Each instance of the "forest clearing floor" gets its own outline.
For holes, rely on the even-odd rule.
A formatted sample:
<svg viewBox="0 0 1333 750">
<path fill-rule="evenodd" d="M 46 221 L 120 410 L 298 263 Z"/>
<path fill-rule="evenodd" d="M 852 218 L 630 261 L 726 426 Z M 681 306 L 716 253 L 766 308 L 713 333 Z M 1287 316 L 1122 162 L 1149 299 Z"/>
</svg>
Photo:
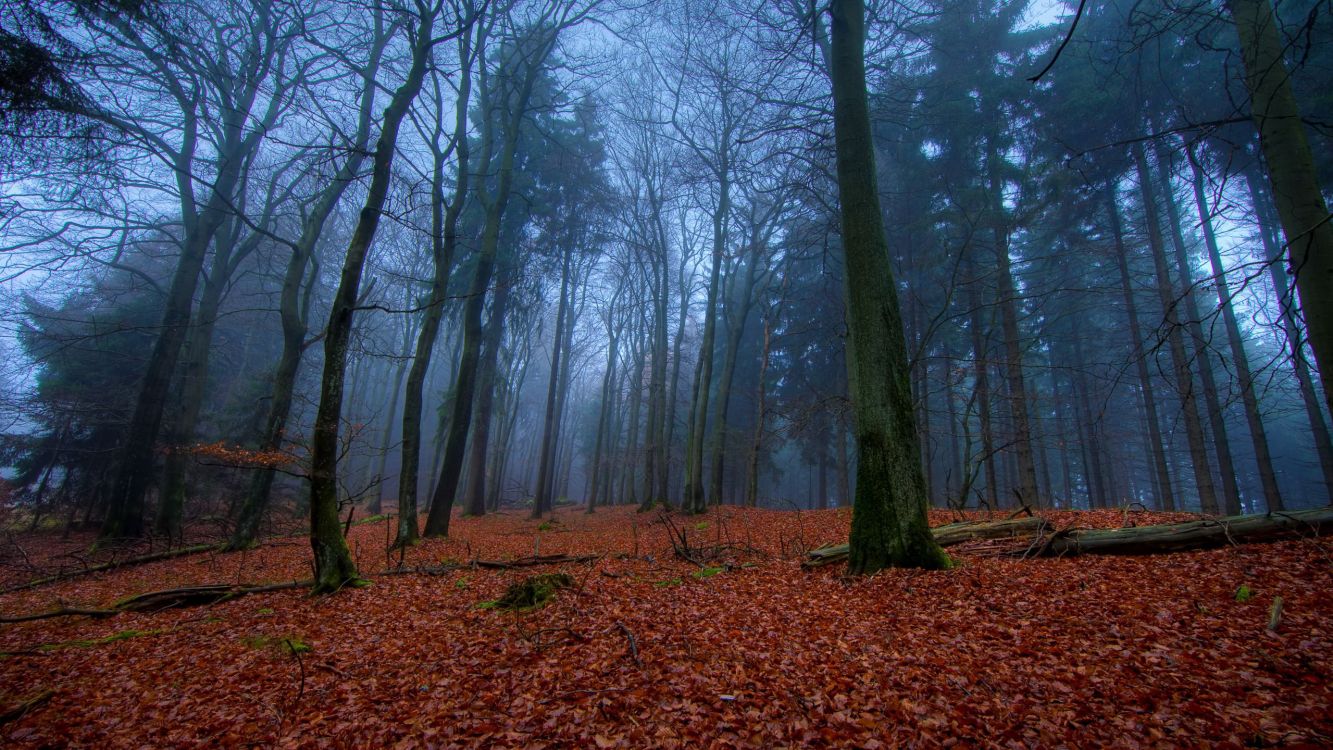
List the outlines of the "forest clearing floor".
<svg viewBox="0 0 1333 750">
<path fill-rule="evenodd" d="M 430 540 L 406 552 L 401 563 L 416 568 L 560 553 L 599 556 L 591 562 L 497 570 L 464 567 L 439 574 L 375 575 L 400 564 L 398 554 L 385 554 L 393 519 L 352 526 L 349 543 L 371 585 L 315 599 L 298 590 L 261 593 L 205 607 L 0 624 L 0 714 L 32 704 L 0 723 L 0 745 L 11 747 L 828 747 L 959 746 L 970 747 L 1308 746 L 1333 744 L 1333 539 L 1310 539 L 1154 556 L 1017 559 L 991 540 L 952 547 L 957 567 L 945 572 L 893 571 L 847 580 L 838 565 L 809 572 L 799 565 L 806 549 L 846 540 L 850 510 L 795 512 L 722 507 L 700 517 L 670 516 L 692 547 L 721 547 L 725 556 L 701 566 L 677 558 L 662 514 L 636 514 L 632 508 L 562 509 L 545 522 L 516 509 L 479 518 L 455 518 L 450 540 Z M 196 584 L 281 582 L 309 577 L 309 546 L 300 537 L 274 539 L 249 552 L 198 554 L 84 576 L 0 596 L 0 614 L 11 617 L 65 606 L 102 607 L 139 592 Z M 520 613 L 487 607 L 512 584 L 539 573 L 567 573 L 576 582 L 541 609 Z M 1054 511 L 1043 513 L 1060 526 L 1114 527 L 1178 521 L 1189 514 Z M 61 547 L 39 533 L 10 539 L 34 550 Z M 1268 629 L 1275 596 L 1283 602 L 1276 630 Z M 957 514 L 932 511 L 933 526 L 959 519 Z M 26 576 L 0 568 L 1 581 Z M 20 564 L 6 553 L 0 567 Z"/>
</svg>

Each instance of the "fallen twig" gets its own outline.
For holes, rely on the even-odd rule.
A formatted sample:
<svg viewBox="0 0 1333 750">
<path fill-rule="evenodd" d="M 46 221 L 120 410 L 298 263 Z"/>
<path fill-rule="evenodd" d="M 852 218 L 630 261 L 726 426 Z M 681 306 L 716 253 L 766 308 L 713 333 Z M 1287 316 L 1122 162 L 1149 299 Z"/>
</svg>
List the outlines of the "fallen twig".
<svg viewBox="0 0 1333 750">
<path fill-rule="evenodd" d="M 51 611 L 13 617 L 6 617 L 0 616 L 0 623 L 19 623 L 59 617 L 70 616 L 106 617 L 119 614 L 121 610 L 115 609 L 89 609 L 81 608 L 62 607 Z"/>
<path fill-rule="evenodd" d="M 0 724 L 4 724 L 21 718 L 33 709 L 49 701 L 55 694 L 55 690 L 47 689 L 35 696 L 22 702 L 13 708 L 7 710 L 0 714 Z"/>
<path fill-rule="evenodd" d="M 25 590 L 90 574 L 160 561 L 193 554 L 219 550 L 219 545 L 210 543 L 157 552 L 130 558 L 103 563 L 36 579 L 0 590 L 0 594 Z"/>
<path fill-rule="evenodd" d="M 634 635 L 623 622 L 616 621 L 615 625 L 622 633 L 625 637 L 628 644 L 628 653 L 635 665 L 641 668 L 643 665 L 638 652 L 637 643 Z"/>
</svg>

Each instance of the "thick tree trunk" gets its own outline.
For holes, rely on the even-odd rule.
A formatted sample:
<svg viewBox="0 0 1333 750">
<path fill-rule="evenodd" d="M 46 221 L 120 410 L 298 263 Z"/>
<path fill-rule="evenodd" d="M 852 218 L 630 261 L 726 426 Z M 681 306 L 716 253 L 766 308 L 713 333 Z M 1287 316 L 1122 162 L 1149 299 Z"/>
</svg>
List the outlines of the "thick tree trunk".
<svg viewBox="0 0 1333 750">
<path fill-rule="evenodd" d="M 836 156 L 845 274 L 848 338 L 849 388 L 855 410 L 858 459 L 858 475 L 849 543 L 849 573 L 868 574 L 889 566 L 945 568 L 950 562 L 931 535 L 926 518 L 927 500 L 916 431 L 903 326 L 892 274 L 879 199 L 864 66 L 865 10 L 862 0 L 834 0 L 831 4 L 831 58 Z"/>
<path fill-rule="evenodd" d="M 1291 268 L 1296 269 L 1296 282 L 1310 342 L 1321 377 L 1326 407 L 1333 408 L 1333 224 L 1315 172 L 1313 157 L 1283 57 L 1284 48 L 1270 0 L 1226 0 L 1239 35 L 1247 87 L 1251 95 L 1251 108 L 1268 170 L 1271 191 L 1286 239 Z"/>
<path fill-rule="evenodd" d="M 189 328 L 194 296 L 209 244 L 225 219 L 242 166 L 236 153 L 222 160 L 222 168 L 207 204 L 196 219 L 187 222 L 184 246 L 165 298 L 160 330 L 151 352 L 132 415 L 119 451 L 119 465 L 109 502 L 109 511 L 99 535 L 104 539 L 142 536 L 144 529 L 145 494 L 152 480 L 155 451 L 173 374 Z"/>
</svg>

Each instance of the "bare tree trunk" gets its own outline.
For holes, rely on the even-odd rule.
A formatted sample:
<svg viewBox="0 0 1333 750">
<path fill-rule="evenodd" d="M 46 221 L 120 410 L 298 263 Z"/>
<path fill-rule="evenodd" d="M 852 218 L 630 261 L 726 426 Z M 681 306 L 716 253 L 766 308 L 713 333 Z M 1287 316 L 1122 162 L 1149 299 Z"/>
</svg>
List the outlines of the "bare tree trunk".
<svg viewBox="0 0 1333 750">
<path fill-rule="evenodd" d="M 505 276 L 498 285 L 486 327 L 483 358 L 479 368 L 477 404 L 474 410 L 467 480 L 464 493 L 464 513 L 473 516 L 485 515 L 486 508 L 486 471 L 494 398 L 496 372 L 504 325 L 504 319 L 513 275 L 512 271 L 506 271 Z"/>
<path fill-rule="evenodd" d="M 205 281 L 193 322 L 184 345 L 185 360 L 180 379 L 180 394 L 175 412 L 167 421 L 166 433 L 168 441 L 154 532 L 173 540 L 180 539 L 184 512 L 189 444 L 193 442 L 206 393 L 213 334 L 225 286 L 231 275 L 231 257 L 236 244 L 234 235 L 220 240 L 217 245 L 210 271 Z"/>
<path fill-rule="evenodd" d="M 566 317 L 568 315 L 572 248 L 567 246 L 562 253 L 561 280 L 553 342 L 543 427 L 540 439 L 541 445 L 536 492 L 532 514 L 533 519 L 540 518 L 551 510 L 552 502 L 553 466 L 558 418 L 557 405 Z"/>
<path fill-rule="evenodd" d="M 969 267 L 972 271 L 968 284 L 968 302 L 970 309 L 970 330 L 974 361 L 974 386 L 977 398 L 982 444 L 982 459 L 985 463 L 986 489 L 986 499 L 991 510 L 998 507 L 998 481 L 996 467 L 998 454 L 995 446 L 991 408 L 985 318 L 974 262 L 969 262 Z M 965 248 L 962 252 L 970 252 Z"/>
<path fill-rule="evenodd" d="M 282 351 L 274 374 L 273 391 L 260 448 L 263 452 L 276 452 L 282 448 L 302 356 L 308 344 L 304 339 L 308 330 L 309 312 L 318 266 L 314 252 L 327 221 L 364 162 L 370 133 L 379 67 L 388 38 L 384 28 L 382 13 L 377 12 L 367 65 L 362 70 L 357 129 L 349 143 L 348 156 L 314 203 L 302 226 L 300 237 L 292 246 L 279 299 L 279 310 L 282 333 Z M 255 470 L 227 548 L 233 550 L 248 548 L 256 542 L 260 523 L 267 508 L 275 473 L 270 467 Z"/>
<path fill-rule="evenodd" d="M 753 301 L 753 289 L 760 257 L 758 251 L 752 250 L 743 274 L 734 285 L 728 310 L 724 312 L 727 336 L 724 342 L 723 362 L 718 381 L 714 415 L 712 420 L 714 427 L 709 439 L 710 470 L 709 494 L 714 504 L 720 504 L 722 499 L 728 424 L 728 412 L 732 385 L 744 327 Z M 731 309 L 735 309 L 735 316 L 731 316 Z"/>
<path fill-rule="evenodd" d="M 1242 335 L 1232 302 L 1232 295 L 1213 229 L 1210 212 L 1204 190 L 1204 175 L 1191 146 L 1188 152 L 1192 173 L 1192 183 L 1196 206 L 1217 291 L 1220 308 L 1232 355 L 1262 486 L 1267 510 L 1272 511 L 1284 508 L 1258 403 L 1256 387 L 1244 346 Z"/>
<path fill-rule="evenodd" d="M 998 279 L 998 300 L 1005 351 L 1005 370 L 1010 410 L 1014 431 L 1014 451 L 1017 473 L 1017 489 L 1025 503 L 1041 507 L 1032 443 L 1032 434 L 1027 391 L 1023 369 L 1023 348 L 1018 324 L 1017 289 L 1012 270 L 1010 255 L 1009 233 L 1003 203 L 1003 184 L 998 175 L 1000 158 L 993 138 L 987 138 L 988 170 L 990 174 L 990 195 Z"/>
<path fill-rule="evenodd" d="M 613 409 L 615 370 L 620 328 L 611 323 L 613 312 L 607 315 L 608 344 L 606 365 L 601 384 L 601 397 L 598 414 L 598 422 L 592 464 L 589 473 L 590 488 L 588 493 L 586 512 L 591 513 L 595 511 L 601 486 L 600 479 L 603 471 L 604 455 L 604 447 L 607 441 L 608 423 Z"/>
<path fill-rule="evenodd" d="M 1208 353 L 1197 302 L 1193 290 L 1194 283 L 1181 228 L 1180 218 L 1172 184 L 1169 157 L 1159 141 L 1155 148 L 1159 176 L 1171 239 L 1179 284 L 1175 299 L 1186 315 L 1185 325 L 1190 335 L 1193 359 L 1201 379 L 1204 401 L 1208 414 L 1223 492 L 1223 512 L 1226 516 L 1242 513 L 1240 493 L 1226 427 L 1225 413 L 1219 399 L 1217 387 Z"/>
<path fill-rule="evenodd" d="M 1191 465 L 1200 500 L 1201 510 L 1204 514 L 1215 515 L 1220 512 L 1210 468 L 1203 426 L 1198 412 L 1192 372 L 1185 352 L 1178 315 L 1157 212 L 1158 208 L 1152 184 L 1151 175 L 1143 146 L 1140 142 L 1131 148 L 1137 169 L 1139 185 L 1148 231 L 1149 246 L 1154 264 L 1158 298 L 1164 313 L 1168 346 L 1176 388 L 1181 400 Z"/>
<path fill-rule="evenodd" d="M 726 237 L 725 232 L 727 218 L 730 211 L 730 184 L 725 172 L 719 184 L 720 199 L 713 216 L 713 243 L 710 278 L 705 305 L 704 327 L 696 370 L 690 428 L 688 432 L 683 510 L 690 513 L 702 513 L 707 509 L 703 482 L 705 437 L 707 433 L 716 331 L 718 300 Z M 713 429 L 721 429 L 721 425 L 715 425 Z"/>
<path fill-rule="evenodd" d="M 1148 425 L 1152 462 L 1156 477 L 1156 485 L 1160 493 L 1158 498 L 1160 510 L 1171 511 L 1177 509 L 1166 461 L 1153 387 L 1148 368 L 1139 319 L 1128 267 L 1127 252 L 1124 242 L 1114 182 L 1107 184 L 1107 209 L 1115 244 L 1115 251 L 1131 341 L 1130 352 L 1135 361 L 1142 397 L 1142 401 Z"/>
<path fill-rule="evenodd" d="M 635 468 L 638 464 L 639 413 L 644 391 L 642 378 L 645 358 L 645 347 L 641 330 L 633 346 L 633 366 L 627 373 L 628 386 L 631 390 L 627 440 L 622 469 L 621 489 L 616 504 L 641 505 L 635 495 Z"/>
<path fill-rule="evenodd" d="M 481 319 L 486 295 L 495 267 L 502 222 L 511 195 L 516 153 L 520 135 L 520 125 L 528 110 L 533 87 L 558 38 L 559 28 L 545 29 L 523 59 L 523 70 L 509 73 L 520 77 L 517 92 L 501 92 L 501 105 L 494 105 L 492 92 L 482 86 L 484 117 L 482 154 L 492 154 L 496 126 L 490 110 L 495 106 L 503 107 L 495 114 L 504 118 L 501 149 L 496 172 L 496 188 L 494 194 L 480 196 L 485 209 L 485 222 L 479 247 L 477 265 L 463 316 L 463 343 L 454 390 L 454 398 L 439 478 L 435 488 L 425 530 L 425 536 L 447 536 L 461 473 L 471 420 L 480 356 L 480 340 L 483 334 Z"/>
<path fill-rule="evenodd" d="M 767 414 L 767 375 L 770 359 L 772 340 L 773 319 L 777 313 L 773 305 L 765 309 L 763 320 L 763 338 L 757 387 L 755 426 L 753 431 L 747 472 L 746 493 L 744 503 L 746 507 L 758 507 L 759 459 L 765 430 Z M 784 291 L 786 286 L 784 277 Z"/>
<path fill-rule="evenodd" d="M 469 190 L 472 166 L 467 128 L 468 108 L 471 101 L 473 64 L 482 55 L 489 23 L 478 24 L 475 48 L 469 31 L 460 39 L 459 56 L 458 92 L 456 97 L 454 130 L 448 146 L 442 149 L 432 140 L 433 159 L 431 203 L 433 272 L 426 310 L 423 315 L 404 395 L 401 454 L 398 494 L 398 525 L 394 547 L 412 546 L 419 540 L 418 502 L 421 442 L 421 418 L 424 388 L 442 323 L 449 282 L 456 253 L 459 221 Z M 456 159 L 453 199 L 446 204 L 444 196 L 444 167 L 451 149 Z M 436 132 L 442 130 L 441 109 L 437 107 Z M 443 101 L 437 90 L 436 101 Z"/>
<path fill-rule="evenodd" d="M 659 498 L 666 508 L 670 509 L 670 470 L 675 434 L 676 410 L 679 400 L 679 388 L 683 345 L 690 304 L 690 290 L 692 275 L 687 275 L 688 256 L 682 248 L 681 260 L 677 275 L 678 286 L 680 295 L 679 316 L 672 354 L 672 369 L 669 392 L 664 413 L 664 451 L 665 459 L 660 468 L 659 475 Z"/>
<path fill-rule="evenodd" d="M 375 149 L 370 187 L 347 251 L 338 289 L 335 294 L 326 328 L 324 347 L 325 358 L 319 405 L 312 440 L 310 484 L 311 541 L 315 561 L 314 592 L 332 592 L 359 578 L 349 552 L 338 515 L 337 472 L 339 433 L 347 352 L 364 263 L 377 228 L 388 191 L 399 128 L 421 87 L 430 55 L 435 11 L 430 9 L 421 14 L 412 51 L 412 63 L 405 81 L 394 93 L 384 114 L 380 135 Z"/>
</svg>

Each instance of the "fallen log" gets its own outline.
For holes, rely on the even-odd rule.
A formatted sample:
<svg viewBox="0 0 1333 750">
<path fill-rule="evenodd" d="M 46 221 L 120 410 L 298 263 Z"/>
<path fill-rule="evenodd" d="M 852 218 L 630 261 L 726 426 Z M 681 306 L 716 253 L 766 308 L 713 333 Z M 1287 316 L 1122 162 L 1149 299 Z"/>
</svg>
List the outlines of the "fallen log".
<svg viewBox="0 0 1333 750">
<path fill-rule="evenodd" d="M 234 585 L 226 584 L 206 585 L 176 588 L 143 593 L 118 601 L 113 608 L 118 611 L 151 612 L 169 609 L 211 605 L 246 595 L 308 587 L 313 585 L 312 581 L 305 580 L 261 585 Z"/>
<path fill-rule="evenodd" d="M 1036 535 L 1049 525 L 1042 517 L 1022 517 L 993 522 L 973 521 L 956 522 L 933 528 L 932 533 L 937 543 L 944 548 L 975 540 L 996 539 Z M 808 552 L 803 566 L 809 568 L 818 567 L 845 560 L 850 552 L 848 543 L 819 548 Z"/>
<path fill-rule="evenodd" d="M 126 612 L 146 612 L 151 613 L 169 609 L 211 605 L 246 595 L 311 587 L 314 581 L 304 580 L 269 584 L 245 584 L 239 585 L 223 584 L 192 586 L 153 591 L 137 594 L 118 601 L 107 609 L 91 609 L 62 607 L 46 612 L 10 617 L 0 616 L 0 623 L 15 623 L 70 616 L 107 617 Z"/>
<path fill-rule="evenodd" d="M 1069 529 L 1054 533 L 1034 547 L 1029 555 L 1058 556 L 1096 554 L 1157 554 L 1214 548 L 1235 544 L 1270 541 L 1289 538 L 1312 537 L 1333 533 L 1333 506 L 1309 510 L 1241 515 L 1171 524 L 1114 529 Z"/>
<path fill-rule="evenodd" d="M 1014 553 L 1027 557 L 1053 557 L 1092 554 L 1158 554 L 1214 548 L 1234 544 L 1319 536 L 1333 533 L 1333 506 L 1318 509 L 1241 515 L 1168 524 L 1111 529 L 1072 528 L 1042 536 L 1051 526 L 1041 518 L 1027 518 L 993 522 L 964 522 L 945 525 L 932 530 L 939 545 L 947 547 L 971 540 L 1035 536 L 1034 543 Z M 843 544 L 812 550 L 802 566 L 812 568 L 837 562 L 847 557 L 849 545 Z"/>
<path fill-rule="evenodd" d="M 410 575 L 440 575 L 459 570 L 475 568 L 498 570 L 505 569 L 512 569 L 568 563 L 586 563 L 600 559 L 601 555 L 581 555 L 552 554 L 525 557 L 507 561 L 477 559 L 467 562 L 453 562 L 435 566 L 396 567 L 370 575 L 377 576 Z"/>
</svg>

